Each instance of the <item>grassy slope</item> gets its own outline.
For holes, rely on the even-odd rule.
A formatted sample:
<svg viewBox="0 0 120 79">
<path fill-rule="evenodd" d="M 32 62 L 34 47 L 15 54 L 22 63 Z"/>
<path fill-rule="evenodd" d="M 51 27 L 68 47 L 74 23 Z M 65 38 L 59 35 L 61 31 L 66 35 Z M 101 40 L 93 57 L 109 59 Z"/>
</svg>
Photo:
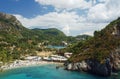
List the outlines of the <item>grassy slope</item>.
<svg viewBox="0 0 120 79">
<path fill-rule="evenodd" d="M 114 30 L 114 26 L 116 26 L 116 24 L 119 28 L 120 22 L 120 18 L 118 18 L 118 19 L 112 22 L 103 29 L 100 31 L 95 31 L 94 33 L 94 37 L 89 38 L 89 39 L 78 43 L 71 46 L 67 48 L 67 51 L 72 52 L 74 53 L 72 57 L 71 56 L 70 61 L 76 62 L 87 59 L 93 59 L 97 60 L 101 62 L 105 59 L 103 58 L 109 57 L 111 53 L 114 53 L 116 48 L 120 46 L 120 37 L 112 34 Z"/>
</svg>

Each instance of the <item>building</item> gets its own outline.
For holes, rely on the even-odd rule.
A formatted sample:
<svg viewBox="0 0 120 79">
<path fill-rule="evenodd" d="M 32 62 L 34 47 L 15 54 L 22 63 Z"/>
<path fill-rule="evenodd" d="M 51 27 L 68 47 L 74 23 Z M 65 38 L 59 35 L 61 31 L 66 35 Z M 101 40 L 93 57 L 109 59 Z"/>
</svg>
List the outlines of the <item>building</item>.
<svg viewBox="0 0 120 79">
<path fill-rule="evenodd" d="M 63 56 L 57 55 L 52 55 L 49 57 L 43 57 L 43 60 L 49 61 L 53 61 L 62 62 L 67 61 L 67 58 Z"/>
<path fill-rule="evenodd" d="M 72 54 L 72 53 L 67 52 L 65 54 L 64 52 L 64 56 L 67 58 L 70 58 Z"/>
<path fill-rule="evenodd" d="M 26 60 L 37 61 L 41 60 L 42 58 L 38 56 L 29 56 L 25 58 Z"/>
</svg>

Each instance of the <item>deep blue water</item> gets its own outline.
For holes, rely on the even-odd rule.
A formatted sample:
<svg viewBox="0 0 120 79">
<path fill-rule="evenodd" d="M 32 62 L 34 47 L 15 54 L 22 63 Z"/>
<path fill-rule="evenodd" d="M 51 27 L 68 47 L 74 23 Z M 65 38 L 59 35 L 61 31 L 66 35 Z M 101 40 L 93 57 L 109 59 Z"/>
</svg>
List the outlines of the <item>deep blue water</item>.
<svg viewBox="0 0 120 79">
<path fill-rule="evenodd" d="M 107 78 L 106 77 L 102 77 L 96 76 L 89 74 L 81 72 L 82 73 L 78 72 L 67 71 L 62 68 L 58 69 L 56 69 L 56 65 L 52 64 L 48 64 L 50 65 L 39 66 L 27 67 L 15 69 L 10 70 L 0 73 L 0 79 L 120 79 L 120 76 L 115 77 L 115 76 Z"/>
</svg>

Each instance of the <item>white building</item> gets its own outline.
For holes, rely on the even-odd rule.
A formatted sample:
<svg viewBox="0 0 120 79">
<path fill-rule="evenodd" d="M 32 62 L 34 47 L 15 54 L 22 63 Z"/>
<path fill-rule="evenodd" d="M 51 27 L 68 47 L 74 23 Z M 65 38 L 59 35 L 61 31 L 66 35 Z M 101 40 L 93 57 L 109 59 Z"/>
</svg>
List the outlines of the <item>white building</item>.
<svg viewBox="0 0 120 79">
<path fill-rule="evenodd" d="M 64 56 L 67 58 L 70 58 L 72 54 L 72 53 L 67 52 L 65 54 L 64 52 Z"/>
<path fill-rule="evenodd" d="M 38 61 L 42 59 L 42 58 L 38 56 L 29 56 L 24 59 L 29 60 Z"/>
</svg>

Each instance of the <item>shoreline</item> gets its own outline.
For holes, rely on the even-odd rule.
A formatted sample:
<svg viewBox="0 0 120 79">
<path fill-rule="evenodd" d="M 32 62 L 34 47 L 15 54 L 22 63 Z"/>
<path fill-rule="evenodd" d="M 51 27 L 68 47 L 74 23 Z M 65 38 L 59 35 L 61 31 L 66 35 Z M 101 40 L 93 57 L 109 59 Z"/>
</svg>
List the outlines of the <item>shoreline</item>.
<svg viewBox="0 0 120 79">
<path fill-rule="evenodd" d="M 23 60 L 17 60 L 12 63 L 4 65 L 0 67 L 0 72 L 1 72 L 13 69 L 21 68 L 26 67 L 39 66 L 50 64 L 52 64 L 63 65 L 63 62 L 56 62 L 46 61 L 40 60 L 42 61 L 37 61 Z"/>
</svg>

